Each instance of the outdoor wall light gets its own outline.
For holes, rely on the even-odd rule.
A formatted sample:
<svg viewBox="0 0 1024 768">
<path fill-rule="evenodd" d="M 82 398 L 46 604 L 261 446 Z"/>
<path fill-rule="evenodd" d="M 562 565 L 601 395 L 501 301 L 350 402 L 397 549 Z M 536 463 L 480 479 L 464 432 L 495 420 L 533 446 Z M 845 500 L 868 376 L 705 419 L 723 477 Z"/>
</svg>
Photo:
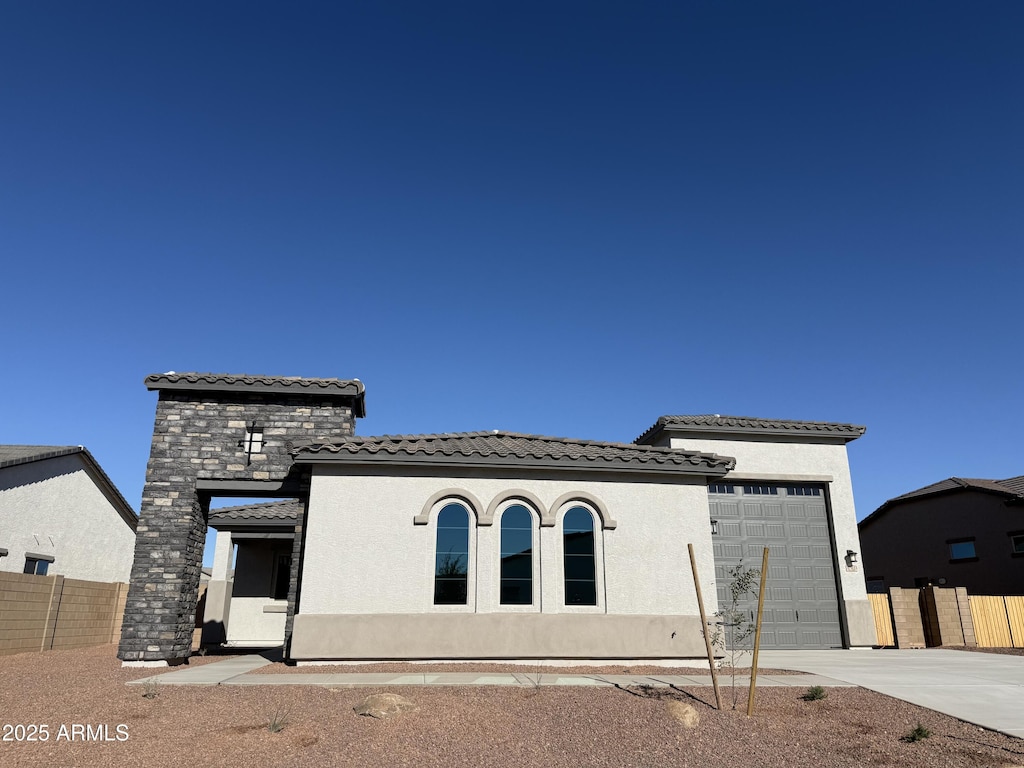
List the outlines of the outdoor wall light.
<svg viewBox="0 0 1024 768">
<path fill-rule="evenodd" d="M 713 536 L 719 533 L 718 526 L 718 522 L 715 518 L 710 520 L 711 528 L 711 532 Z"/>
<path fill-rule="evenodd" d="M 852 550 L 848 549 L 845 556 L 845 559 L 848 567 L 852 567 L 854 565 L 858 562 L 858 553 Z"/>
</svg>

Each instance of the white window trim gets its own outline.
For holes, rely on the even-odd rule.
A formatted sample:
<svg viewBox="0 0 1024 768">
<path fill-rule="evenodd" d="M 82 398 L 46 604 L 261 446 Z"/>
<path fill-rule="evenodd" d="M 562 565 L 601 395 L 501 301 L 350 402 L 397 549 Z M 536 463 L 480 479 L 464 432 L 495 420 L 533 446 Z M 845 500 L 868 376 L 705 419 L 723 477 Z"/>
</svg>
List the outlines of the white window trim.
<svg viewBox="0 0 1024 768">
<path fill-rule="evenodd" d="M 601 523 L 603 519 L 593 505 L 575 497 L 561 506 L 557 512 L 555 530 L 557 534 L 555 547 L 558 578 L 557 588 L 558 602 L 557 611 L 564 613 L 606 613 L 604 529 Z M 596 606 L 574 605 L 566 603 L 564 561 L 564 519 L 569 510 L 577 507 L 583 508 L 591 515 L 594 528 L 594 557 L 596 584 Z"/>
<path fill-rule="evenodd" d="M 423 530 L 432 538 L 427 548 L 427 560 L 425 564 L 427 589 L 425 599 L 426 611 L 440 613 L 472 613 L 476 611 L 477 599 L 477 511 L 462 496 L 446 496 L 434 502 L 429 513 L 429 522 Z M 456 504 L 464 508 L 468 515 L 468 536 L 467 601 L 465 605 L 439 605 L 434 603 L 436 553 L 437 548 L 438 518 L 441 511 L 450 504 Z"/>
<path fill-rule="evenodd" d="M 522 613 L 534 613 L 541 612 L 543 603 L 543 588 L 541 563 L 542 559 L 540 530 L 541 514 L 533 504 L 521 498 L 512 497 L 506 500 L 499 505 L 493 517 L 494 529 L 497 534 L 494 538 L 492 554 L 494 566 L 494 611 L 499 612 Z M 501 519 L 505 511 L 512 506 L 520 506 L 526 509 L 531 516 L 532 566 L 532 604 L 528 605 L 501 604 Z"/>
</svg>

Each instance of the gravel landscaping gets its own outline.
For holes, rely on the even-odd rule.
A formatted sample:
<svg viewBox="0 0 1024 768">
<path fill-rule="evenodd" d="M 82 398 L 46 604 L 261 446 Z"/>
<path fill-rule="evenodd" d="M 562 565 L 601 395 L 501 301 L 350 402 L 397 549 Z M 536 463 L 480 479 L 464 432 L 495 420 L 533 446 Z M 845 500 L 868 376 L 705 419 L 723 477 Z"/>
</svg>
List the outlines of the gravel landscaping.
<svg viewBox="0 0 1024 768">
<path fill-rule="evenodd" d="M 387 689 L 330 689 L 308 686 L 128 687 L 124 682 L 152 675 L 152 669 L 121 669 L 114 645 L 95 648 L 0 657 L 0 720 L 6 724 L 47 724 L 48 742 L 0 741 L 0 766 L 367 766 L 505 766 L 765 766 L 826 768 L 830 766 L 1024 766 L 1024 742 L 862 689 L 834 687 L 821 701 L 803 701 L 801 688 L 760 689 L 755 717 L 748 718 L 740 711 L 715 711 L 711 689 L 517 688 L 402 688 L 396 692 L 412 700 L 418 708 L 387 720 L 356 716 L 352 709 L 369 694 Z M 108 741 L 57 738 L 61 726 L 77 725 L 107 726 Z M 691 730 L 677 718 L 682 703 L 693 705 L 701 722 Z M 921 723 L 931 736 L 915 743 L 901 739 Z M 276 719 L 285 725 L 274 733 L 267 724 Z M 196 659 L 199 664 L 218 660 L 218 656 Z"/>
</svg>

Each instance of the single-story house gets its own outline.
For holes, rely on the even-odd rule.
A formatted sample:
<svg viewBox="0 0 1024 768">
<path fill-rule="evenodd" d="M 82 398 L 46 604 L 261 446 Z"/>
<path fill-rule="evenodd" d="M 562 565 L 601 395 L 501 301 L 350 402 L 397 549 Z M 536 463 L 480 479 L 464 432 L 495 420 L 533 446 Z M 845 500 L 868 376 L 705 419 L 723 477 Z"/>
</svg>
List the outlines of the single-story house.
<svg viewBox="0 0 1024 768">
<path fill-rule="evenodd" d="M 886 501 L 859 524 L 867 580 L 870 591 L 885 592 L 891 587 L 922 587 L 930 584 L 966 588 L 972 595 L 1024 595 L 1024 479 L 1023 475 L 1002 480 L 951 477 Z"/>
<path fill-rule="evenodd" d="M 858 541 L 846 445 L 865 430 L 848 424 L 711 416 L 662 416 L 632 444 L 493 431 L 368 437 L 354 435 L 354 420 L 365 412 L 364 389 L 360 381 L 168 373 L 146 378 L 159 397 L 140 531 L 150 534 L 138 544 L 119 656 L 127 662 L 172 662 L 187 654 L 168 608 L 188 605 L 199 570 L 196 545 L 209 523 L 218 531 L 217 555 L 207 595 L 205 628 L 210 639 L 239 644 L 282 643 L 293 661 L 412 659 L 674 659 L 703 657 L 704 644 L 687 544 L 693 545 L 707 608 L 714 613 L 725 570 L 739 563 L 758 568 L 763 546 L 771 547 L 764 647 L 819 648 L 871 645 L 876 635 L 858 562 Z M 286 503 L 210 510 L 210 500 L 219 496 L 296 499 Z M 226 577 L 234 545 L 239 549 L 230 589 Z M 168 578 L 174 563 L 181 579 Z"/>
<path fill-rule="evenodd" d="M 0 571 L 52 575 L 99 582 L 128 582 L 135 545 L 137 515 L 87 449 L 78 446 L 0 445 Z"/>
</svg>

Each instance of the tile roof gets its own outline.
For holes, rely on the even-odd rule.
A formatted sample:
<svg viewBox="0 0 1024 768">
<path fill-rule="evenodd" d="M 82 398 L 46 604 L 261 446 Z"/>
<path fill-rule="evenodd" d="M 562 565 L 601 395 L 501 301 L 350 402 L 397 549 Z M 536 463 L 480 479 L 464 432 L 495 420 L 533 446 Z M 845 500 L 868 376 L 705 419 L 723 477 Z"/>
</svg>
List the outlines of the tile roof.
<svg viewBox="0 0 1024 768">
<path fill-rule="evenodd" d="M 366 388 L 359 379 L 317 378 L 248 375 L 244 374 L 186 373 L 168 372 L 148 375 L 144 380 L 146 387 L 151 390 L 225 391 L 274 392 L 295 393 L 307 395 L 348 396 L 356 399 L 360 405 L 357 416 L 366 416 L 362 404 Z"/>
<path fill-rule="evenodd" d="M 134 510 L 88 450 L 81 446 L 4 445 L 0 445 L 0 469 L 71 455 L 80 454 L 88 472 L 105 493 L 121 517 L 135 531 L 138 517 Z"/>
<path fill-rule="evenodd" d="M 302 509 L 302 501 L 298 499 L 288 499 L 260 503 L 211 509 L 209 513 L 209 522 L 212 526 L 218 523 L 240 523 L 260 521 L 269 522 L 277 521 L 292 522 L 297 521 Z"/>
<path fill-rule="evenodd" d="M 987 479 L 951 477 L 887 500 L 873 512 L 860 522 L 858 526 L 863 526 L 897 504 L 914 499 L 963 490 L 973 490 L 1005 496 L 1010 500 L 1024 503 L 1024 475 L 1004 480 L 993 480 Z"/>
<path fill-rule="evenodd" d="M 532 466 L 635 471 L 659 471 L 721 476 L 735 467 L 735 460 L 730 457 L 658 447 L 494 431 L 345 438 L 337 441 L 298 447 L 293 452 L 297 461 L 306 463 L 331 462 L 384 462 L 508 466 Z"/>
<path fill-rule="evenodd" d="M 1024 475 L 1022 475 L 998 481 L 997 481 L 999 485 L 1009 489 L 1018 494 L 1024 495 Z"/>
<path fill-rule="evenodd" d="M 796 435 L 807 438 L 822 437 L 830 439 L 835 438 L 848 442 L 863 435 L 867 429 L 862 426 L 840 423 L 792 420 L 706 414 L 702 415 L 663 415 L 635 440 L 639 444 L 651 441 L 663 431 L 724 434 Z"/>
<path fill-rule="evenodd" d="M 0 445 L 0 468 L 77 453 L 85 449 L 81 446 L 50 446 L 28 445 Z"/>
</svg>

